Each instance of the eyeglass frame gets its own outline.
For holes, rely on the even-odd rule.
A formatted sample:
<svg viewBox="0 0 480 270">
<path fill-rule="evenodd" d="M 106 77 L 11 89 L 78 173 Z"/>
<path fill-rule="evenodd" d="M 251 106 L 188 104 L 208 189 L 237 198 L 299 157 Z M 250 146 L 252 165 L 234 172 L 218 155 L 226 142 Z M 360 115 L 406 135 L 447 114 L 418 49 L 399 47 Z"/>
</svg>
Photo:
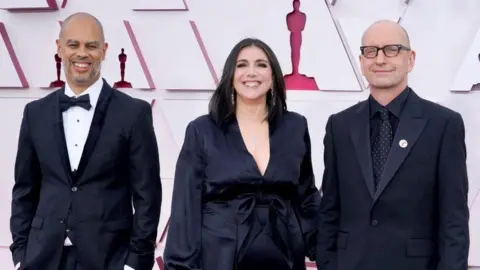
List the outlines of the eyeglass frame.
<svg viewBox="0 0 480 270">
<path fill-rule="evenodd" d="M 399 44 L 387 44 L 382 47 L 374 46 L 361 46 L 360 49 L 362 56 L 367 57 L 365 58 L 371 59 L 376 58 L 378 55 L 379 51 L 382 51 L 384 55 L 385 56 L 391 58 L 395 57 L 399 55 L 402 49 L 406 51 L 411 51 L 411 49 L 410 47 Z M 385 52 L 385 48 L 390 47 L 392 46 L 397 47 L 398 49 L 397 54 L 390 56 L 388 56 Z M 367 48 L 375 48 L 376 50 L 376 52 L 374 56 L 370 57 L 365 56 L 364 51 Z"/>
</svg>

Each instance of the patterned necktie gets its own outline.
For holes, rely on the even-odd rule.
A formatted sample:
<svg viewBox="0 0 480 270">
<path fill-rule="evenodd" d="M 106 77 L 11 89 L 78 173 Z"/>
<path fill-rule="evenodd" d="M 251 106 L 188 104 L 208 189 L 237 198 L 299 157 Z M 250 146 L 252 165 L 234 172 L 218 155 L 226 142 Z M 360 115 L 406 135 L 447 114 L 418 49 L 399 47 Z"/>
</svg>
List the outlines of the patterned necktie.
<svg viewBox="0 0 480 270">
<path fill-rule="evenodd" d="M 393 137 L 393 133 L 391 124 L 389 120 L 389 112 L 386 107 L 379 110 L 381 120 L 380 131 L 374 142 L 372 151 L 373 171 L 374 173 L 375 187 L 377 187 L 379 182 L 388 156 L 392 141 Z"/>
<path fill-rule="evenodd" d="M 76 106 L 84 108 L 86 110 L 90 110 L 91 106 L 90 101 L 89 94 L 83 95 L 77 98 L 75 97 L 68 97 L 68 96 L 64 94 L 60 96 L 60 106 L 61 112 L 63 112 L 67 110 L 71 107 Z"/>
</svg>

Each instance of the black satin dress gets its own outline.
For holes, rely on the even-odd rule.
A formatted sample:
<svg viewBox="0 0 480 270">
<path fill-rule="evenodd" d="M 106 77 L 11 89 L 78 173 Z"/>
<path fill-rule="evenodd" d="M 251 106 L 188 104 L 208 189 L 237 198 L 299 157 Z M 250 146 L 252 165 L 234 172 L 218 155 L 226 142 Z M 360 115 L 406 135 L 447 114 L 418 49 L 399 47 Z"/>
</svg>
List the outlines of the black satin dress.
<svg viewBox="0 0 480 270">
<path fill-rule="evenodd" d="M 305 256 L 313 258 L 315 251 L 315 236 L 320 199 L 320 195 L 315 185 L 311 161 L 309 132 L 306 119 L 297 113 L 287 112 L 270 123 L 270 160 L 263 176 L 260 172 L 256 163 L 244 144 L 237 122 L 233 120 L 224 127 L 218 127 L 208 115 L 200 117 L 190 123 L 187 128 L 184 141 L 178 160 L 175 174 L 170 223 L 164 255 L 165 270 L 189 269 L 216 270 L 305 270 Z"/>
</svg>

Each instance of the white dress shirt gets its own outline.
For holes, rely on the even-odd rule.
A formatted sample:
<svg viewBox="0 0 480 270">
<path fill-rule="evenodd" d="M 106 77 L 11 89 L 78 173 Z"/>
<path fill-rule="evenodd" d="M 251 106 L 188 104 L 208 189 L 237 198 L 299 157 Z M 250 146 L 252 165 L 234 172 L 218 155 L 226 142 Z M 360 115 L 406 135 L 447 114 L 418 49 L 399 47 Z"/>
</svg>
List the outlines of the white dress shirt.
<svg viewBox="0 0 480 270">
<path fill-rule="evenodd" d="M 100 78 L 91 86 L 85 90 L 82 94 L 77 96 L 67 84 L 65 84 L 65 94 L 69 97 L 79 97 L 88 94 L 90 98 L 91 107 L 88 111 L 81 107 L 75 106 L 76 107 L 71 107 L 62 113 L 63 124 L 70 165 L 72 172 L 77 170 L 82 156 L 83 151 L 88 135 L 94 114 L 97 103 L 103 84 L 103 80 Z M 73 245 L 71 241 L 67 236 L 64 243 L 65 247 Z"/>
<path fill-rule="evenodd" d="M 93 85 L 88 88 L 80 95 L 76 95 L 67 83 L 65 85 L 65 95 L 72 97 L 78 97 L 89 94 L 90 102 L 92 107 L 88 111 L 81 107 L 76 106 L 70 108 L 62 113 L 63 124 L 70 165 L 72 172 L 78 169 L 78 168 L 85 144 L 87 139 L 97 103 L 103 84 L 103 79 L 99 78 Z M 64 246 L 72 246 L 72 242 L 67 236 L 64 241 Z M 127 265 L 124 268 L 126 270 L 135 270 Z M 20 268 L 20 263 L 17 263 L 16 269 Z"/>
</svg>

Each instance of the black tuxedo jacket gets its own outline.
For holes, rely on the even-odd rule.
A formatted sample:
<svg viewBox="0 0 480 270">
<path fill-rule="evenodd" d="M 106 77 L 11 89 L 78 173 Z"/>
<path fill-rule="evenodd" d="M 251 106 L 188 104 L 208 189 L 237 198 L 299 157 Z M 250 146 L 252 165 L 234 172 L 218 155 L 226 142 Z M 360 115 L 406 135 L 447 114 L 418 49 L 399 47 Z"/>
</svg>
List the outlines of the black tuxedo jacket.
<svg viewBox="0 0 480 270">
<path fill-rule="evenodd" d="M 57 270 L 66 234 L 77 248 L 78 261 L 81 270 L 122 270 L 125 263 L 137 270 L 151 270 L 154 263 L 154 252 L 161 205 L 161 188 L 158 149 L 152 121 L 152 109 L 147 102 L 133 98 L 112 88 L 104 81 L 78 170 L 71 174 L 63 127 L 62 115 L 59 106 L 59 97 L 65 92 L 61 89 L 26 105 L 21 126 L 15 168 L 15 183 L 13 189 L 11 218 L 10 223 L 13 240 L 11 247 L 14 264 L 20 263 L 23 270 Z M 133 215 L 132 200 L 136 211 Z"/>
<path fill-rule="evenodd" d="M 364 101 L 330 117 L 327 123 L 324 141 L 325 151 L 324 156 L 325 168 L 321 190 L 323 194 L 320 213 L 320 226 L 318 230 L 316 264 L 320 270 L 466 270 L 469 247 L 469 213 L 467 203 L 468 181 L 467 177 L 464 123 L 460 114 L 439 105 L 420 98 L 411 90 L 405 104 L 381 180 L 375 190 L 372 165 L 369 120 L 369 102 Z"/>
</svg>

